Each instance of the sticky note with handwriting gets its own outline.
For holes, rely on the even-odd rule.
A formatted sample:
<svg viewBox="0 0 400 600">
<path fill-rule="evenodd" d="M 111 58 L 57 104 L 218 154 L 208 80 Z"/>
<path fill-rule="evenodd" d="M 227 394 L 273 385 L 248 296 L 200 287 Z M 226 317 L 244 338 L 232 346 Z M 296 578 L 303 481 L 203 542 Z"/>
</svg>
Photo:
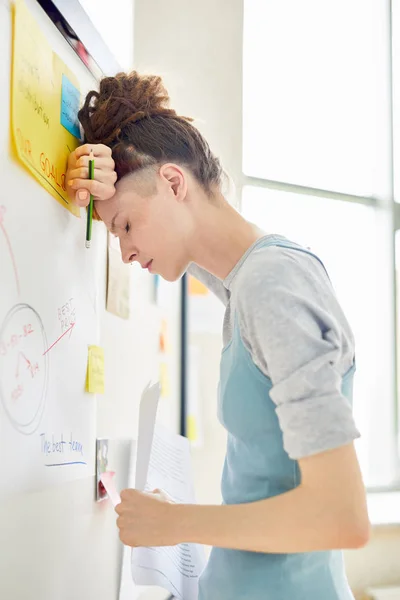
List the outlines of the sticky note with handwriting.
<svg viewBox="0 0 400 600">
<path fill-rule="evenodd" d="M 100 479 L 114 507 L 121 503 L 121 499 L 114 482 L 112 477 L 116 474 L 112 471 L 108 471 L 101 474 Z"/>
<path fill-rule="evenodd" d="M 86 391 L 90 393 L 97 393 L 104 394 L 104 352 L 103 348 L 91 344 L 88 349 L 88 358 L 86 382 Z"/>
<path fill-rule="evenodd" d="M 80 140 L 80 133 L 78 117 L 78 112 L 80 104 L 80 92 L 70 81 L 65 74 L 62 74 L 61 105 L 60 123 L 73 135 Z"/>
<path fill-rule="evenodd" d="M 75 75 L 52 49 L 35 18 L 23 0 L 16 0 L 12 3 L 14 8 L 12 77 L 11 110 L 12 153 L 30 173 L 59 203 L 76 216 L 80 217 L 80 208 L 69 200 L 65 177 L 68 156 L 80 143 L 80 132 L 77 123 L 77 114 L 80 100 L 79 81 Z"/>
</svg>

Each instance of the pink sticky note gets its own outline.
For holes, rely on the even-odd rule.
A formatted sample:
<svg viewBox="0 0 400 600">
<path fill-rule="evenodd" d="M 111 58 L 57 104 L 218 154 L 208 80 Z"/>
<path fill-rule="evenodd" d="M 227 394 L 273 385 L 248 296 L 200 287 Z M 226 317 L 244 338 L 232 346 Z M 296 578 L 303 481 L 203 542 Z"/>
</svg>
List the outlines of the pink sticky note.
<svg viewBox="0 0 400 600">
<path fill-rule="evenodd" d="M 114 507 L 121 503 L 121 499 L 119 494 L 115 486 L 113 478 L 116 472 L 108 471 L 101 474 L 100 479 Z"/>
</svg>

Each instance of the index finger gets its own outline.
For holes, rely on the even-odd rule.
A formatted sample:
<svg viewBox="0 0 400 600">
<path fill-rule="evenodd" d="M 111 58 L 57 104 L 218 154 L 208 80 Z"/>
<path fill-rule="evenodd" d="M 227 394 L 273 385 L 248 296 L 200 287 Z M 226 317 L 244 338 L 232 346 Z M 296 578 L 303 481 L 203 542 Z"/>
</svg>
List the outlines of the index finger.
<svg viewBox="0 0 400 600">
<path fill-rule="evenodd" d="M 129 489 L 126 489 L 122 490 L 120 496 L 122 501 L 126 501 L 135 496 L 135 494 L 136 490 L 127 488 Z"/>
<path fill-rule="evenodd" d="M 103 144 L 92 144 L 86 143 L 76 149 L 75 152 L 76 160 L 82 156 L 89 155 L 92 150 L 94 157 L 110 157 L 112 154 L 111 148 Z"/>
</svg>

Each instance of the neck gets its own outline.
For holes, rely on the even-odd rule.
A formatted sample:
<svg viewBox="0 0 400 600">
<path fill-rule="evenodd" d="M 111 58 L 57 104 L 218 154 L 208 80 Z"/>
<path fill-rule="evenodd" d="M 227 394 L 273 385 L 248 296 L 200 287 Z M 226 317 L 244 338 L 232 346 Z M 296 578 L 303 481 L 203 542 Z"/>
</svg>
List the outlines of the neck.
<svg viewBox="0 0 400 600">
<path fill-rule="evenodd" d="M 266 234 L 253 224 L 247 221 L 218 193 L 219 197 L 212 200 L 202 199 L 195 216 L 196 230 L 190 242 L 190 246 L 192 261 L 220 279 L 224 280 L 247 250 L 253 245 L 255 241 Z"/>
</svg>

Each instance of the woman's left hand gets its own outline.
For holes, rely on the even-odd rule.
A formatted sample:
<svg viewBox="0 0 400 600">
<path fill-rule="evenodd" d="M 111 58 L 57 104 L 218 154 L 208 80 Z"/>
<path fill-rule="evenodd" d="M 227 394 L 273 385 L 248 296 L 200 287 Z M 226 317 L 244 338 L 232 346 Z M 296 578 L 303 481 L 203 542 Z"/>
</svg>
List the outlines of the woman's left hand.
<svg viewBox="0 0 400 600">
<path fill-rule="evenodd" d="M 181 542 L 177 529 L 176 521 L 173 517 L 174 511 L 177 507 L 165 493 L 160 490 L 155 490 L 150 493 L 145 493 L 132 489 L 128 489 L 121 492 L 121 502 L 115 509 L 118 515 L 117 524 L 120 530 L 120 539 L 126 545 L 134 547 L 165 546 L 175 545 Z"/>
</svg>

